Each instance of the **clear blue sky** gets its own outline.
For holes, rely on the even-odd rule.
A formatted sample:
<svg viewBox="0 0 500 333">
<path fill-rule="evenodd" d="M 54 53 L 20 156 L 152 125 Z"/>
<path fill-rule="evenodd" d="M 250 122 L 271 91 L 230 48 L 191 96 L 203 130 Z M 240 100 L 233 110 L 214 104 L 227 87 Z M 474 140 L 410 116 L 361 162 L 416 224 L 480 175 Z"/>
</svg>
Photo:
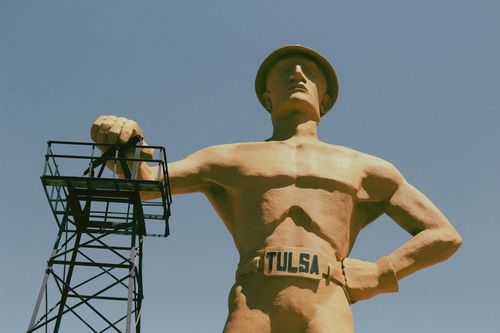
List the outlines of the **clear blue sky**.
<svg viewBox="0 0 500 333">
<path fill-rule="evenodd" d="M 320 122 L 320 136 L 323 141 L 348 146 L 383 158 L 395 164 L 411 183 L 425 193 L 437 204 L 462 234 L 465 241 L 459 253 L 445 263 L 420 272 L 400 282 L 399 294 L 384 295 L 353 305 L 357 333 L 398 332 L 499 332 L 500 226 L 498 215 L 500 192 L 500 1 L 456 1 L 294 1 L 34 1 L 0 0 L 0 96 L 2 152 L 1 162 L 0 303 L 0 332 L 23 332 L 27 327 L 47 259 L 57 231 L 39 181 L 47 139 L 86 141 L 91 123 L 100 114 L 120 114 L 139 121 L 150 144 L 166 145 L 170 160 L 177 160 L 207 145 L 264 140 L 271 132 L 270 120 L 253 93 L 255 71 L 266 54 L 283 44 L 300 43 L 319 50 L 334 63 L 340 82 L 340 98 L 332 111 Z M 144 332 L 221 332 L 227 313 L 226 300 L 238 259 L 230 236 L 202 194 L 174 197 L 171 238 L 145 240 L 145 299 L 143 316 Z M 394 249 L 409 237 L 387 218 L 382 218 L 361 233 L 352 256 L 374 260 Z"/>
</svg>

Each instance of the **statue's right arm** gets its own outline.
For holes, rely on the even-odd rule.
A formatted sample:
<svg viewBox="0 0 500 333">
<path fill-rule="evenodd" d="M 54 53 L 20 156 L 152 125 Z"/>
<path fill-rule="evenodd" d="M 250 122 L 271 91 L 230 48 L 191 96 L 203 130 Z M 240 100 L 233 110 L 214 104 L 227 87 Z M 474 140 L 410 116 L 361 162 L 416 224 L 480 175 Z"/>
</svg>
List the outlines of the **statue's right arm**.
<svg viewBox="0 0 500 333">
<path fill-rule="evenodd" d="M 194 192 L 202 192 L 209 184 L 208 177 L 206 177 L 212 155 L 209 147 L 189 156 L 182 160 L 174 162 L 168 164 L 169 181 L 172 194 L 178 194 Z M 142 132 L 139 126 L 135 121 L 120 117 L 108 115 L 104 115 L 97 118 L 93 123 L 90 134 L 93 141 L 97 143 L 105 143 L 109 144 L 126 143 L 131 138 L 137 135 L 143 136 Z M 157 180 L 158 174 L 157 167 L 152 167 L 143 161 L 139 166 L 138 175 L 138 179 L 149 180 Z M 159 193 L 148 192 L 140 194 L 143 199 L 153 199 L 159 196 Z M 143 150 L 143 154 L 148 155 L 153 153 L 146 146 Z M 160 173 L 161 178 L 163 173 Z"/>
</svg>

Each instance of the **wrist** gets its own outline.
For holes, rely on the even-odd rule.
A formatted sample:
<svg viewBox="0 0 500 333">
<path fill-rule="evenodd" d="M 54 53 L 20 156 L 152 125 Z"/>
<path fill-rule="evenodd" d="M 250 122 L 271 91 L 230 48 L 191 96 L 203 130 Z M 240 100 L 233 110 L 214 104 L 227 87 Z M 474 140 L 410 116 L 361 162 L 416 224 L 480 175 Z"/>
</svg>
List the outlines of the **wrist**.
<svg viewBox="0 0 500 333">
<path fill-rule="evenodd" d="M 396 273 L 390 260 L 387 256 L 385 256 L 376 261 L 376 263 L 379 273 L 379 291 L 383 293 L 397 292 L 399 289 L 398 285 L 398 281 Z"/>
</svg>

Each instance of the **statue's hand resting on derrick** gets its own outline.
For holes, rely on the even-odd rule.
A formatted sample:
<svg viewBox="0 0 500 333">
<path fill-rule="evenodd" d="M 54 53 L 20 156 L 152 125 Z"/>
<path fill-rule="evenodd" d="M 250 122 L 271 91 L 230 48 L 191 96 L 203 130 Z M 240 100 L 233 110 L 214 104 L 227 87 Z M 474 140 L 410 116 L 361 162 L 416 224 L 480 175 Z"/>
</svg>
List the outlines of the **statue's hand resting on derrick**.
<svg viewBox="0 0 500 333">
<path fill-rule="evenodd" d="M 370 298 L 380 293 L 397 291 L 399 280 L 420 269 L 446 259 L 458 249 L 462 241 L 458 233 L 439 210 L 421 193 L 409 184 L 393 165 L 381 159 L 351 149 L 322 142 L 317 138 L 317 124 L 333 105 L 337 96 L 337 81 L 333 68 L 325 58 L 318 53 L 302 46 L 287 46 L 270 54 L 260 67 L 256 80 L 256 89 L 259 100 L 270 113 L 273 126 L 273 136 L 262 142 L 238 143 L 208 147 L 169 165 L 170 186 L 173 194 L 199 192 L 206 195 L 233 237 L 240 258 L 235 283 L 229 295 L 229 313 L 224 333 L 352 333 L 353 325 L 349 303 Z M 348 258 L 359 231 L 385 213 L 411 235 L 411 239 L 392 252 L 374 262 Z M 126 142 L 131 136 L 143 134 L 136 122 L 113 116 L 102 116 L 97 119 L 91 129 L 91 138 L 98 143 Z M 158 173 L 146 163 L 141 163 L 138 176 L 142 179 L 154 179 Z"/>
<path fill-rule="evenodd" d="M 102 115 L 95 120 L 91 128 L 90 135 L 93 141 L 100 144 L 123 144 L 128 142 L 132 138 L 138 135 L 142 137 L 142 132 L 137 122 L 126 118 L 112 115 Z M 146 143 L 143 139 L 142 143 L 141 154 L 144 157 L 148 157 L 152 158 L 154 152 L 152 149 L 148 148 Z M 99 146 L 100 151 L 104 153 L 107 147 Z"/>
</svg>

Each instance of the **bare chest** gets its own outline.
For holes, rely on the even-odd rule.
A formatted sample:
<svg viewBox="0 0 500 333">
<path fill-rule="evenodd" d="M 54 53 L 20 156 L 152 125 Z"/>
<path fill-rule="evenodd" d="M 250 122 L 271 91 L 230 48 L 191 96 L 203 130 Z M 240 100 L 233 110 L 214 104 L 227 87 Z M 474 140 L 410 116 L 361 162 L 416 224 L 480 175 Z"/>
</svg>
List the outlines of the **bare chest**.
<svg viewBox="0 0 500 333">
<path fill-rule="evenodd" d="M 362 175 L 355 160 L 347 154 L 319 145 L 306 144 L 302 145 L 292 145 L 281 143 L 265 144 L 244 147 L 238 147 L 237 152 L 234 156 L 232 170 L 225 179 L 221 180 L 226 186 L 258 189 L 265 191 L 269 189 L 290 186 L 307 189 L 320 189 L 330 192 L 354 193 L 359 187 Z"/>
<path fill-rule="evenodd" d="M 225 188 L 224 195 L 212 195 L 212 202 L 223 216 L 224 221 L 230 226 L 230 230 L 239 229 L 233 235 L 246 235 L 243 239 L 235 236 L 243 254 L 257 246 L 282 243 L 316 247 L 324 242 L 326 248 L 337 248 L 339 244 L 344 244 L 348 234 L 348 223 L 353 207 L 353 198 L 359 187 L 362 179 L 361 169 L 354 158 L 343 152 L 320 145 L 293 145 L 278 143 L 264 144 L 238 146 L 233 152 L 230 163 L 221 168 L 217 183 Z"/>
</svg>

